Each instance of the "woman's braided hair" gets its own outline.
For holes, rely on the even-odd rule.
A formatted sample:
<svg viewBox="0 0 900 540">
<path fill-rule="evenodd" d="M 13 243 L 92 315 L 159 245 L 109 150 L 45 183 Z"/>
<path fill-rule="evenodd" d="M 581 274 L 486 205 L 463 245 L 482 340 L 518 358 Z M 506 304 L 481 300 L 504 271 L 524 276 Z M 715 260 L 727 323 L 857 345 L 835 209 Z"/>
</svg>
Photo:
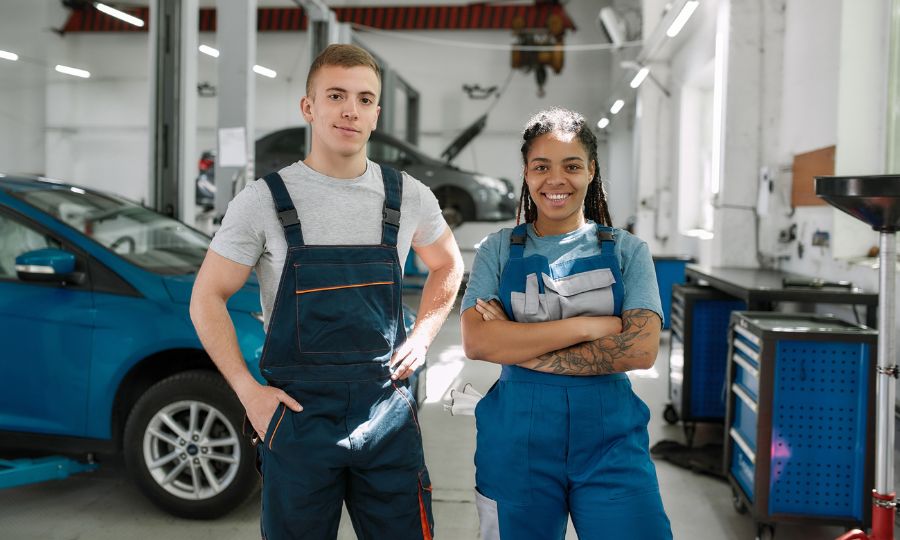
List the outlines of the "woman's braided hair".
<svg viewBox="0 0 900 540">
<path fill-rule="evenodd" d="M 528 121 L 523 132 L 523 142 L 521 149 L 524 164 L 527 168 L 527 156 L 534 139 L 547 133 L 556 132 L 576 135 L 588 155 L 588 161 L 594 163 L 594 174 L 589 184 L 584 203 L 584 217 L 601 225 L 612 226 L 612 221 L 609 212 L 605 192 L 601 181 L 597 156 L 597 138 L 586 125 L 584 117 L 578 113 L 563 108 L 552 108 L 536 114 Z M 521 222 L 523 215 L 526 223 L 534 222 L 537 218 L 537 208 L 530 195 L 527 184 L 523 178 L 522 192 L 517 215 L 517 223 Z"/>
</svg>

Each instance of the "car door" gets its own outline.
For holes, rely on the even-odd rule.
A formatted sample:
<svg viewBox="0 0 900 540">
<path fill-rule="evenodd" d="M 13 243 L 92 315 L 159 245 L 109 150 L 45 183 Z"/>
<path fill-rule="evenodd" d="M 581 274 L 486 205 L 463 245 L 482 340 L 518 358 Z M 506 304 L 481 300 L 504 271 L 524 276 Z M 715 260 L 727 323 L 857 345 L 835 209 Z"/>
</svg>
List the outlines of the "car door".
<svg viewBox="0 0 900 540">
<path fill-rule="evenodd" d="M 15 258 L 25 252 L 48 247 L 70 249 L 42 227 L 0 207 L 0 430 L 76 436 L 83 434 L 85 428 L 94 313 L 92 295 L 89 285 L 69 286 L 21 281 L 16 275 Z"/>
</svg>

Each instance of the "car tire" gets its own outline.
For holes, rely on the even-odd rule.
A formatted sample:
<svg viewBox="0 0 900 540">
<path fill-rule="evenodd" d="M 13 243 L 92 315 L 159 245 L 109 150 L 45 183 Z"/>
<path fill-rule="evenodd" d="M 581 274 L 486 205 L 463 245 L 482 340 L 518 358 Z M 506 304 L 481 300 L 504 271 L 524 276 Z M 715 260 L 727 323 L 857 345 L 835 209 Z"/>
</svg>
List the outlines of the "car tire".
<svg viewBox="0 0 900 540">
<path fill-rule="evenodd" d="M 194 519 L 213 519 L 227 514 L 257 491 L 259 477 L 255 465 L 255 451 L 247 438 L 242 435 L 244 409 L 221 376 L 214 372 L 198 370 L 180 373 L 156 383 L 139 398 L 127 420 L 124 435 L 124 452 L 127 469 L 137 485 L 154 504 L 176 516 Z"/>
<path fill-rule="evenodd" d="M 474 201 L 470 195 L 461 189 L 444 187 L 436 190 L 435 195 L 438 200 L 440 206 L 445 220 L 451 228 L 455 228 L 465 222 L 474 221 L 476 217 L 475 212 L 475 205 Z"/>
</svg>

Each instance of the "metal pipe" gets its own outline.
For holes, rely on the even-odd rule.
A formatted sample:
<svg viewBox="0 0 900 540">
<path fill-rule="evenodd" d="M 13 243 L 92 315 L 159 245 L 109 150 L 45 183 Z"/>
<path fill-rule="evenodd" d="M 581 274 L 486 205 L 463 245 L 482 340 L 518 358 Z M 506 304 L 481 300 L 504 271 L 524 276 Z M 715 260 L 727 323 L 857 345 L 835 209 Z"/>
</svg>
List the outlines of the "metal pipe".
<svg viewBox="0 0 900 540">
<path fill-rule="evenodd" d="M 894 410 L 896 383 L 894 376 L 896 361 L 895 309 L 896 303 L 895 293 L 896 277 L 896 242 L 895 233 L 882 231 L 880 235 L 880 255 L 878 319 L 879 330 L 877 359 L 878 363 L 876 425 L 876 468 L 875 491 L 880 494 L 892 494 L 894 489 L 893 481 L 894 473 L 893 455 L 895 434 L 894 423 Z"/>
</svg>

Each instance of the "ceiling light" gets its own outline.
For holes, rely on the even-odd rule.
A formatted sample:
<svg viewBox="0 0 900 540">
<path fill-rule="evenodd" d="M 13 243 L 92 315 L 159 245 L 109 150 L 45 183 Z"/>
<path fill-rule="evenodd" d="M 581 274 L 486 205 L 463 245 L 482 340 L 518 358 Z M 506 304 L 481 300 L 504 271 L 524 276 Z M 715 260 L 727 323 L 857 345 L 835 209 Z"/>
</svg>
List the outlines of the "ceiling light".
<svg viewBox="0 0 900 540">
<path fill-rule="evenodd" d="M 219 57 L 219 51 L 214 48 L 204 44 L 201 44 L 198 48 L 200 52 L 208 55 L 215 58 Z"/>
<path fill-rule="evenodd" d="M 700 1 L 696 0 L 688 0 L 683 6 L 681 11 L 669 27 L 666 33 L 667 36 L 671 38 L 676 36 L 681 30 L 698 6 Z"/>
<path fill-rule="evenodd" d="M 611 114 L 616 114 L 621 110 L 624 105 L 624 101 L 620 99 L 616 100 L 610 109 Z"/>
<path fill-rule="evenodd" d="M 102 3 L 96 2 L 94 5 L 96 9 L 106 14 L 138 27 L 143 27 L 145 23 L 142 19 L 138 18 L 106 5 Z"/>
<path fill-rule="evenodd" d="M 597 126 L 599 129 L 603 129 L 607 127 L 608 126 L 610 122 L 608 118 L 604 117 L 598 121 Z"/>
<path fill-rule="evenodd" d="M 650 70 L 648 67 L 642 67 L 636 74 L 632 80 L 630 84 L 631 88 L 635 89 L 639 87 L 649 74 Z"/>
<path fill-rule="evenodd" d="M 18 59 L 18 55 L 14 53 L 2 50 L 0 50 L 0 58 L 12 61 L 17 61 Z"/>
<path fill-rule="evenodd" d="M 258 65 L 253 65 L 253 71 L 261 75 L 271 78 L 275 78 L 277 74 L 274 70 Z"/>
<path fill-rule="evenodd" d="M 90 78 L 90 73 L 85 70 L 74 68 L 63 65 L 56 65 L 54 69 L 58 72 L 74 76 L 84 78 Z"/>
</svg>

